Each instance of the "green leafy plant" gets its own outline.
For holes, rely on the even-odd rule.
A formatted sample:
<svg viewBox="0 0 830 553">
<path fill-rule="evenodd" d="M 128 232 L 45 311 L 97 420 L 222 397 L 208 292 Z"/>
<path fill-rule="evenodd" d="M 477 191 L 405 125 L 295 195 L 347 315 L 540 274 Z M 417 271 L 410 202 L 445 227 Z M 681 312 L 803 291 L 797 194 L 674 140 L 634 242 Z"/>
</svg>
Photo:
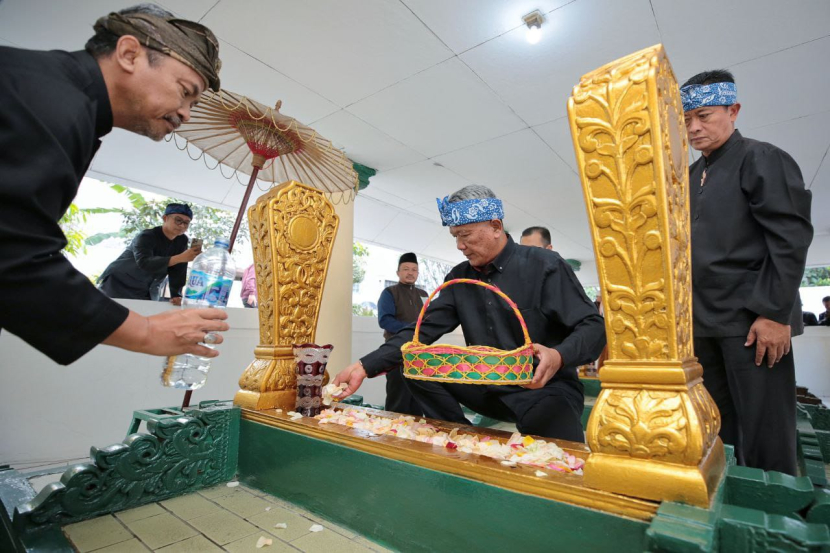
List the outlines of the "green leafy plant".
<svg viewBox="0 0 830 553">
<path fill-rule="evenodd" d="M 82 227 L 87 221 L 88 215 L 100 213 L 108 213 L 116 211 L 110 208 L 80 208 L 77 204 L 72 203 L 59 221 L 59 225 L 67 240 L 67 244 L 62 251 L 64 255 L 75 257 L 87 253 L 88 238 Z"/>
<path fill-rule="evenodd" d="M 358 242 L 353 242 L 353 284 L 359 284 L 364 280 L 366 271 L 364 266 L 369 255 L 369 251 L 366 246 Z"/>
<path fill-rule="evenodd" d="M 807 268 L 805 271 L 801 286 L 803 287 L 807 287 L 830 286 L 830 267 L 816 267 L 812 268 Z"/>
<path fill-rule="evenodd" d="M 88 245 L 94 245 L 113 237 L 129 239 L 141 231 L 161 225 L 165 207 L 170 203 L 188 203 L 193 211 L 193 218 L 187 233 L 191 238 L 202 238 L 208 246 L 216 239 L 230 236 L 236 215 L 229 211 L 196 204 L 174 198 L 163 198 L 156 200 L 148 200 L 138 192 L 121 185 L 111 184 L 112 189 L 128 198 L 131 207 L 127 209 L 121 208 L 113 208 L 105 211 L 120 213 L 122 220 L 121 228 L 117 232 L 99 233 L 87 238 L 84 242 Z M 249 237 L 247 218 L 242 221 L 236 241 L 238 245 L 246 242 Z"/>
</svg>

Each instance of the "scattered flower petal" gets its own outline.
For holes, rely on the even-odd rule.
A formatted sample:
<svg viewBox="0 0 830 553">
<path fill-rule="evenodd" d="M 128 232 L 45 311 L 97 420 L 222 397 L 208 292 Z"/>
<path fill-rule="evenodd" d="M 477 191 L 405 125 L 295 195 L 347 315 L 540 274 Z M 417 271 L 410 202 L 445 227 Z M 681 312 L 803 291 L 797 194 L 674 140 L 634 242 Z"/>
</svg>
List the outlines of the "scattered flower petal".
<svg viewBox="0 0 830 553">
<path fill-rule="evenodd" d="M 232 488 L 239 486 L 241 484 L 237 481 L 231 481 L 226 484 L 227 487 Z"/>
<path fill-rule="evenodd" d="M 261 536 L 258 540 L 256 544 L 256 548 L 259 549 L 263 548 L 265 546 L 271 546 L 273 542 L 273 540 L 272 539 Z"/>
<path fill-rule="evenodd" d="M 339 400 L 340 394 L 348 388 L 348 384 L 344 383 L 337 385 L 330 383 L 323 388 L 322 399 L 322 403 L 327 406 L 331 405 L 333 400 Z"/>
<path fill-rule="evenodd" d="M 536 470 L 535 475 L 538 477 L 545 477 L 549 474 L 545 472 L 540 470 Z"/>
<path fill-rule="evenodd" d="M 281 409 L 276 409 L 276 413 L 280 414 L 281 413 L 284 411 Z"/>
<path fill-rule="evenodd" d="M 323 526 L 318 524 L 313 524 L 309 529 L 309 531 L 314 532 L 319 532 L 324 530 L 324 528 Z"/>
<path fill-rule="evenodd" d="M 281 523 L 278 523 L 274 525 L 274 528 L 277 529 L 286 529 L 287 527 L 287 523 L 283 523 L 285 522 Z"/>
<path fill-rule="evenodd" d="M 491 436 L 483 435 L 465 434 L 454 428 L 449 432 L 442 431 L 426 421 L 408 415 L 391 418 L 370 414 L 362 410 L 347 408 L 328 408 L 316 417 L 319 424 L 337 424 L 363 431 L 370 435 L 389 435 L 430 444 L 459 452 L 477 454 L 498 460 L 505 466 L 515 466 L 519 464 L 555 470 L 559 472 L 581 474 L 584 464 L 584 460 L 562 450 L 556 443 L 534 438 L 515 432 L 506 442 Z"/>
<path fill-rule="evenodd" d="M 269 511 L 273 508 L 270 506 L 268 507 L 267 508 L 266 506 L 265 511 Z"/>
</svg>

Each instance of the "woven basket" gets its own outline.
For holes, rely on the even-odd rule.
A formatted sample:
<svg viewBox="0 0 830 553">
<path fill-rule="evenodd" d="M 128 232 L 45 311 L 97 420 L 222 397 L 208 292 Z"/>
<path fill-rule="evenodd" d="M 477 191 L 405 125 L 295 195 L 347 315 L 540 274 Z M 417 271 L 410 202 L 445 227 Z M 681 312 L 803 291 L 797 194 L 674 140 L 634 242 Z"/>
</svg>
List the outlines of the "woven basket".
<svg viewBox="0 0 830 553">
<path fill-rule="evenodd" d="M 497 287 L 477 280 L 469 279 L 454 279 L 444 283 L 431 294 L 424 304 L 417 320 L 413 340 L 402 346 L 404 376 L 413 379 L 450 383 L 496 385 L 517 385 L 530 383 L 533 376 L 533 348 L 525 322 L 515 303 Z M 419 342 L 420 325 L 430 302 L 437 293 L 447 287 L 459 283 L 471 284 L 485 288 L 499 295 L 510 305 L 520 322 L 525 341 L 524 345 L 511 351 L 506 351 L 486 346 L 459 346 L 444 344 L 426 345 Z"/>
</svg>

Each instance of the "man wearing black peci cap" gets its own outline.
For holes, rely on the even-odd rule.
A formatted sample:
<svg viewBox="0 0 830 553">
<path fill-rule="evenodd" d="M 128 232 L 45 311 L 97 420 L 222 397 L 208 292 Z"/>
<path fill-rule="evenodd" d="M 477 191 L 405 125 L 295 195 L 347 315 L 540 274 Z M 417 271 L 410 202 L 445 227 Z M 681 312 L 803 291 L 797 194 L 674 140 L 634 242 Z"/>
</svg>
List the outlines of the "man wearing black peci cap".
<svg viewBox="0 0 830 553">
<path fill-rule="evenodd" d="M 192 209 L 186 204 L 172 203 L 167 205 L 163 217 L 163 225 L 143 231 L 136 236 L 122 254 L 106 268 L 99 279 L 99 289 L 112 298 L 158 300 L 160 294 L 158 289 L 165 277 L 169 277 L 171 301 L 174 305 L 181 305 L 181 294 L 186 278 L 187 263 L 193 260 L 201 251 L 201 244 L 188 249 L 188 238 L 185 233 L 192 219 Z"/>
<path fill-rule="evenodd" d="M 383 290 L 378 301 L 378 324 L 384 331 L 384 337 L 387 341 L 400 330 L 416 321 L 424 302 L 423 298 L 428 296 L 427 292 L 415 286 L 419 273 L 417 256 L 411 252 L 400 255 L 397 273 L 400 282 Z M 416 416 L 423 416 L 423 411 L 420 405 L 413 397 L 404 380 L 401 365 L 386 373 L 386 410 Z"/>
</svg>

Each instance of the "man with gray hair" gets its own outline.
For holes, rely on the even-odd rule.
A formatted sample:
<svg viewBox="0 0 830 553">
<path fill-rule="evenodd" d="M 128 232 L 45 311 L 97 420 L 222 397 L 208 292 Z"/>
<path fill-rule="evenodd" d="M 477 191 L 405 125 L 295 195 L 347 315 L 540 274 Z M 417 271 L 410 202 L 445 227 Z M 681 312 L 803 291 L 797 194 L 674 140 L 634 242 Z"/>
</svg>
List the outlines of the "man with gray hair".
<svg viewBox="0 0 830 553">
<path fill-rule="evenodd" d="M 450 227 L 450 233 L 467 260 L 451 270 L 445 280 L 467 278 L 495 284 L 519 306 L 533 343 L 535 371 L 532 382 L 526 386 L 448 384 L 407 379 L 407 384 L 429 418 L 467 424 L 461 405 L 491 418 L 516 423 L 519 432 L 580 442 L 585 441 L 580 420 L 584 406 L 582 385 L 577 377 L 576 366 L 595 360 L 606 343 L 603 318 L 585 294 L 569 265 L 553 250 L 517 245 L 504 229 L 502 203 L 488 187 L 471 185 L 438 202 L 443 224 Z M 429 345 L 461 324 L 467 343 L 511 351 L 524 343 L 523 331 L 511 308 L 491 292 L 477 286 L 459 285 L 446 288 L 430 305 L 420 329 L 420 341 Z M 411 324 L 398 332 L 382 346 L 345 369 L 335 379 L 334 384 L 346 383 L 345 397 L 355 392 L 367 376 L 373 377 L 402 362 L 400 347 L 412 339 L 415 327 Z"/>
</svg>

